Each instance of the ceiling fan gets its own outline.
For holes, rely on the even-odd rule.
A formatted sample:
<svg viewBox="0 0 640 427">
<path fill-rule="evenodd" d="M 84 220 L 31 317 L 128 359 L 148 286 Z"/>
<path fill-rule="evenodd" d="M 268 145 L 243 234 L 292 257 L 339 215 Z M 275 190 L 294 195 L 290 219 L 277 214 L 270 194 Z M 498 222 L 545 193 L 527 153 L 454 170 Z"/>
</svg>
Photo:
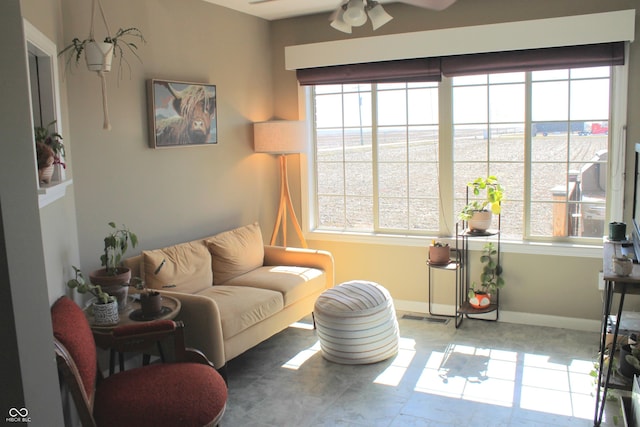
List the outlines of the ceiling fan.
<svg viewBox="0 0 640 427">
<path fill-rule="evenodd" d="M 370 20 L 374 31 L 394 18 L 386 12 L 378 1 L 372 0 L 345 0 L 332 14 L 329 19 L 333 28 L 346 33 L 351 33 L 354 26 L 362 26 L 367 20 L 367 15 Z M 457 0 L 398 0 L 399 2 L 422 8 L 440 11 L 445 9 L 454 3 Z"/>
<path fill-rule="evenodd" d="M 386 12 L 378 1 L 374 0 L 341 0 L 341 4 L 331 15 L 329 19 L 332 27 L 346 33 L 351 33 L 352 27 L 362 25 L 367 21 L 367 17 L 371 20 L 374 31 L 394 18 Z M 453 4 L 456 0 L 396 0 L 399 2 L 422 8 L 439 11 L 447 8 Z M 249 4 L 257 4 L 269 2 L 277 0 L 248 0 Z"/>
<path fill-rule="evenodd" d="M 443 10 L 453 4 L 457 0 L 397 0 L 398 2 L 412 5 L 418 7 L 435 10 Z M 251 4 L 256 4 L 275 1 L 277 0 L 249 0 L 248 2 Z"/>
</svg>

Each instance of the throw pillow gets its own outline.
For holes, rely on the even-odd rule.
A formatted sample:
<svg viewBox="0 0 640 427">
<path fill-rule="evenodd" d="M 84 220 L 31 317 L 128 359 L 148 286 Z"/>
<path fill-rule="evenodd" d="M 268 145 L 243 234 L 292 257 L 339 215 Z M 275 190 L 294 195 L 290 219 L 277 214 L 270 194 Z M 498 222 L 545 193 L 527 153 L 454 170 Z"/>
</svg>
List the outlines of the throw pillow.
<svg viewBox="0 0 640 427">
<path fill-rule="evenodd" d="M 199 240 L 150 251 L 143 251 L 144 275 L 147 287 L 157 289 L 164 289 L 188 293 L 195 293 L 212 286 L 213 281 L 211 267 L 211 256 L 203 241 Z M 164 261 L 164 264 L 159 268 Z"/>
<path fill-rule="evenodd" d="M 219 285 L 233 278 L 248 272 L 263 265 L 264 259 L 264 249 L 261 230 L 257 222 L 249 225 L 224 232 L 207 239 L 206 242 L 212 257 L 212 261 L 213 279 L 214 285 Z"/>
</svg>

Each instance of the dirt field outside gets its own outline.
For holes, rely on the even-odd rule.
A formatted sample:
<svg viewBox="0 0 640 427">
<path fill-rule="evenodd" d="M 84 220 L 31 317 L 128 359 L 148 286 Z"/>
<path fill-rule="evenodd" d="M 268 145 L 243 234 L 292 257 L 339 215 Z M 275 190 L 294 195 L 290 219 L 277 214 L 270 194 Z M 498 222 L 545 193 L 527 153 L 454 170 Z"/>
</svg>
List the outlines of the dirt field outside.
<svg viewBox="0 0 640 427">
<path fill-rule="evenodd" d="M 437 127 L 426 127 L 413 128 L 409 135 L 404 127 L 383 129 L 380 133 L 377 153 L 373 153 L 371 131 L 366 129 L 340 130 L 324 130 L 319 132 L 317 141 L 319 224 L 322 229 L 369 231 L 373 230 L 374 208 L 374 183 L 379 195 L 377 209 L 380 228 L 391 232 L 410 230 L 417 233 L 438 233 L 439 191 L 452 191 L 444 188 L 439 188 Z M 595 176 L 606 179 L 606 153 L 608 141 L 607 135 L 586 135 L 559 133 L 551 133 L 546 136 L 540 134 L 531 138 L 531 230 L 534 235 L 551 235 L 553 231 L 553 207 L 559 203 L 558 193 L 576 221 L 572 233 L 600 233 L 604 222 L 604 195 L 601 190 L 596 197 L 581 198 L 573 202 L 567 201 L 566 190 L 574 188 L 570 181 Z M 485 129 L 457 127 L 455 136 L 453 189 L 455 196 L 454 212 L 458 212 L 464 204 L 466 195 L 466 183 L 480 176 L 497 175 L 506 190 L 501 221 L 503 236 L 521 239 L 524 233 L 525 157 L 524 134 L 521 129 L 509 128 L 491 129 L 489 140 Z M 377 155 L 379 180 L 373 183 L 373 155 Z M 606 189 L 606 182 L 598 190 Z M 456 218 L 448 218 L 448 224 Z"/>
</svg>

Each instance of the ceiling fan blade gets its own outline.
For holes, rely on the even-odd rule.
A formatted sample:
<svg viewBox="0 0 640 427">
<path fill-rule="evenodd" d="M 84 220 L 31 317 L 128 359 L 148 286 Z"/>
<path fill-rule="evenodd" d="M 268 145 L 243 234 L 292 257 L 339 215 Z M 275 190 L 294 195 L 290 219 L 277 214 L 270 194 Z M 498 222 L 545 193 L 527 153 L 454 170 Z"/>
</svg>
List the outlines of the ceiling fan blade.
<svg viewBox="0 0 640 427">
<path fill-rule="evenodd" d="M 418 7 L 440 11 L 445 9 L 452 5 L 456 0 L 398 0 L 399 2 L 407 4 Z"/>
<path fill-rule="evenodd" d="M 257 4 L 266 2 L 275 1 L 273 0 L 249 0 L 249 3 L 252 4 Z"/>
</svg>

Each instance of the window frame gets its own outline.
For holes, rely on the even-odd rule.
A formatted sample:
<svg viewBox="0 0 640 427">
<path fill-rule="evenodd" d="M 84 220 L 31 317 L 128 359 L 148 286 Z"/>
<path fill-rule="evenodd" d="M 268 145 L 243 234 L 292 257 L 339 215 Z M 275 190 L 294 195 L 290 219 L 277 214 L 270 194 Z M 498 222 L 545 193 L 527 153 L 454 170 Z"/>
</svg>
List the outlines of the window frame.
<svg viewBox="0 0 640 427">
<path fill-rule="evenodd" d="M 451 214 L 446 211 L 452 203 L 443 200 L 440 215 L 440 229 L 444 231 L 441 236 L 396 233 L 392 234 L 375 232 L 335 231 L 317 229 L 317 208 L 315 204 L 315 149 L 311 149 L 307 156 L 300 156 L 303 231 L 309 240 L 338 241 L 342 242 L 410 246 L 427 246 L 432 238 L 448 238 L 453 244 L 455 231 L 455 224 L 448 225 L 448 219 Z M 624 174 L 619 173 L 621 166 L 624 170 L 626 149 L 625 136 L 625 126 L 628 78 L 628 65 L 612 67 L 611 79 L 610 134 L 609 146 L 611 154 L 608 159 L 608 183 L 605 224 L 615 218 L 622 219 L 624 194 Z M 535 239 L 502 241 L 507 252 L 532 254 L 576 255 L 596 258 L 601 257 L 602 244 L 598 241 L 581 241 L 543 240 Z M 314 145 L 315 129 L 313 118 L 313 96 L 312 87 L 299 87 L 300 106 L 302 106 L 301 117 L 307 117 L 310 139 Z M 441 106 L 451 105 L 451 79 L 442 79 L 439 100 Z M 450 163 L 452 168 L 452 150 L 441 149 L 439 158 L 440 166 Z M 441 138 L 452 138 L 451 123 L 440 121 Z M 449 143 L 444 147 L 452 147 Z M 443 198 L 448 193 L 444 191 Z"/>
</svg>

